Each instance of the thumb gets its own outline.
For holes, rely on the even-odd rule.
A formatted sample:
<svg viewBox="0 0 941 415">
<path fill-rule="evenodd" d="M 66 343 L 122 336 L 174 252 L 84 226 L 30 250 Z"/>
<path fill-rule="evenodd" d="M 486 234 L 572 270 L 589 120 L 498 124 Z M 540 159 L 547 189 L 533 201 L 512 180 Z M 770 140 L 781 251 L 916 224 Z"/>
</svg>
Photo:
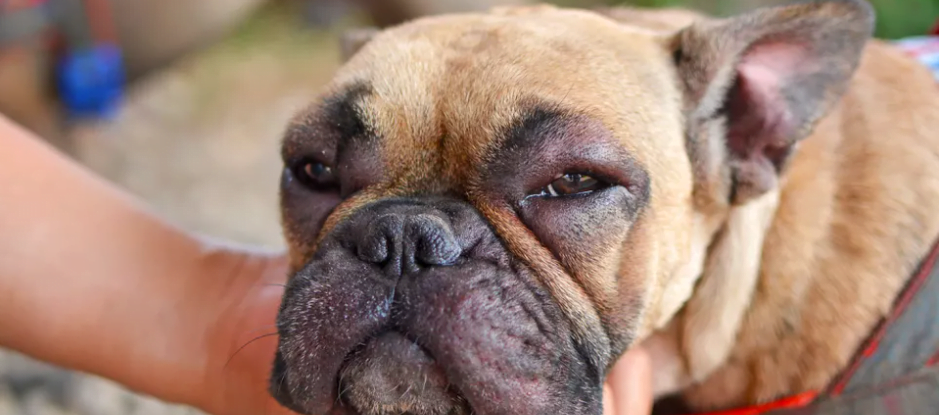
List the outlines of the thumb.
<svg viewBox="0 0 941 415">
<path fill-rule="evenodd" d="M 652 370 L 650 357 L 641 347 L 635 347 L 624 354 L 614 366 L 608 376 L 604 391 L 606 395 L 604 401 L 605 415 L 650 415 L 653 404 L 652 379 Z"/>
</svg>

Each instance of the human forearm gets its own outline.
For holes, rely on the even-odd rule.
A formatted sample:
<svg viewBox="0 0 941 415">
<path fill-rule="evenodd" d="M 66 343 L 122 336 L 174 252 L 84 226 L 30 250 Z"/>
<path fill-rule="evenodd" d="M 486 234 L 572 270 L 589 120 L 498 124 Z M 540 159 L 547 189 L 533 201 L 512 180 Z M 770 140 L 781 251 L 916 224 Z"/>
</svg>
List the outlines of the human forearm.
<svg viewBox="0 0 941 415">
<path fill-rule="evenodd" d="M 221 282 L 200 280 L 200 269 L 212 255 L 195 239 L 155 218 L 126 196 L 71 162 L 0 116 L 0 344 L 56 364 L 105 376 L 163 398 L 187 403 L 198 397 L 190 396 L 202 387 L 203 334 L 193 320 L 209 318 L 191 306 L 196 303 L 187 297 L 204 291 L 193 284 L 217 285 Z"/>
</svg>

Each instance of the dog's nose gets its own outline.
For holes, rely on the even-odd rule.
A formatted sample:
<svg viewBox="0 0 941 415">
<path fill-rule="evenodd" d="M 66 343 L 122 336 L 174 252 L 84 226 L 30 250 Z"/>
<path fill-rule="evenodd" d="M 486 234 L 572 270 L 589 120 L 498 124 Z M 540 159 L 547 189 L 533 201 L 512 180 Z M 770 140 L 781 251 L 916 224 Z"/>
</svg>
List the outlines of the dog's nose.
<svg viewBox="0 0 941 415">
<path fill-rule="evenodd" d="M 357 244 L 357 253 L 360 259 L 381 265 L 390 274 L 396 276 L 417 271 L 426 266 L 445 266 L 454 264 L 461 254 L 462 249 L 449 224 L 442 218 L 433 214 L 421 213 L 382 213 L 370 221 L 364 233 Z"/>
</svg>

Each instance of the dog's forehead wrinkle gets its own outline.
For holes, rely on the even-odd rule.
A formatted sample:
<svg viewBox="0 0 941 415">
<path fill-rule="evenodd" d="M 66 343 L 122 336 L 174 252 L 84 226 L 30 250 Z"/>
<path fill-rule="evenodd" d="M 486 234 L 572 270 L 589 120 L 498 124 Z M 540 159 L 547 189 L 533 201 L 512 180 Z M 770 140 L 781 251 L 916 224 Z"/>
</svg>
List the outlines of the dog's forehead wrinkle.
<svg viewBox="0 0 941 415">
<path fill-rule="evenodd" d="M 625 149 L 622 142 L 613 131 L 600 121 L 589 116 L 582 115 L 575 111 L 564 110 L 559 106 L 533 105 L 523 105 L 528 109 L 494 136 L 482 165 L 486 166 L 507 157 L 523 158 L 527 160 L 544 160 L 547 164 L 562 157 L 578 160 L 588 160 L 587 165 L 566 167 L 586 169 L 589 174 L 608 170 L 595 163 L 616 165 L 619 172 L 639 195 L 646 196 L 648 183 L 645 165 L 629 150 Z M 528 165 L 520 162 L 521 169 Z M 555 173 L 559 174 L 567 172 L 561 170 Z"/>
<path fill-rule="evenodd" d="M 284 158 L 311 156 L 303 152 L 313 151 L 323 153 L 328 149 L 334 154 L 339 146 L 343 146 L 353 140 L 370 140 L 376 131 L 369 124 L 361 103 L 364 96 L 370 94 L 371 89 L 368 83 L 358 81 L 342 87 L 335 91 L 327 93 L 316 103 L 295 116 L 285 131 L 282 147 Z"/>
<path fill-rule="evenodd" d="M 367 116 L 382 138 L 388 174 L 408 177 L 398 182 L 430 181 L 444 188 L 455 188 L 467 183 L 469 174 L 484 157 L 492 156 L 493 137 L 527 108 L 521 106 L 529 95 L 546 102 L 558 102 L 570 108 L 606 119 L 605 124 L 610 124 L 624 112 L 641 113 L 617 102 L 626 99 L 642 102 L 651 93 L 634 90 L 648 88 L 643 74 L 651 70 L 631 67 L 620 71 L 610 71 L 615 65 L 573 65 L 572 62 L 612 62 L 623 57 L 625 51 L 613 52 L 604 47 L 588 48 L 583 46 L 599 40 L 608 44 L 613 40 L 585 37 L 575 26 L 596 18 L 613 33 L 622 33 L 618 26 L 589 13 L 569 17 L 569 12 L 550 12 L 548 16 L 508 16 L 464 15 L 426 19 L 384 32 L 366 47 L 339 77 L 342 83 L 354 79 L 368 79 L 374 93 L 366 100 Z M 622 97 L 613 102 L 601 86 L 611 76 L 617 76 L 625 86 L 618 91 Z M 645 56 L 652 52 L 641 49 L 636 58 L 624 61 L 650 66 Z M 639 130 L 640 140 L 624 138 L 626 147 L 635 147 L 651 134 Z M 559 88 L 560 73 L 566 73 L 566 88 Z M 551 125 L 531 135 L 552 134 Z M 559 27 L 573 26 L 571 33 L 560 33 Z M 634 125 L 649 129 L 645 123 L 634 121 Z M 517 53 L 521 48 L 532 53 Z M 628 136 L 621 130 L 617 136 Z"/>
</svg>

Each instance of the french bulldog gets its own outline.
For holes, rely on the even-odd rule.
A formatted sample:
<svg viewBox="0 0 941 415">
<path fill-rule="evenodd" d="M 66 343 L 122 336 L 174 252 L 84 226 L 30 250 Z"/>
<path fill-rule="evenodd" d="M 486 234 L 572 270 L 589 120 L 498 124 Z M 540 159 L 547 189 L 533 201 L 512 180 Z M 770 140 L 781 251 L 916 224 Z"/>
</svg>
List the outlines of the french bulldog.
<svg viewBox="0 0 941 415">
<path fill-rule="evenodd" d="M 345 44 L 350 57 L 316 102 L 293 118 L 284 136 L 281 206 L 292 271 L 277 321 L 280 338 L 270 384 L 271 393 L 285 406 L 304 414 L 421 415 L 472 414 L 601 414 L 605 373 L 626 349 L 640 345 L 653 354 L 657 396 L 681 393 L 689 406 L 700 409 L 746 405 L 825 386 L 846 364 L 883 315 L 938 235 L 938 91 L 932 75 L 887 44 L 871 39 L 874 15 L 865 1 L 835 0 L 786 5 L 719 19 L 681 10 L 572 10 L 546 6 L 499 8 L 487 13 L 444 15 L 420 19 L 382 31 L 360 31 Z"/>
</svg>

